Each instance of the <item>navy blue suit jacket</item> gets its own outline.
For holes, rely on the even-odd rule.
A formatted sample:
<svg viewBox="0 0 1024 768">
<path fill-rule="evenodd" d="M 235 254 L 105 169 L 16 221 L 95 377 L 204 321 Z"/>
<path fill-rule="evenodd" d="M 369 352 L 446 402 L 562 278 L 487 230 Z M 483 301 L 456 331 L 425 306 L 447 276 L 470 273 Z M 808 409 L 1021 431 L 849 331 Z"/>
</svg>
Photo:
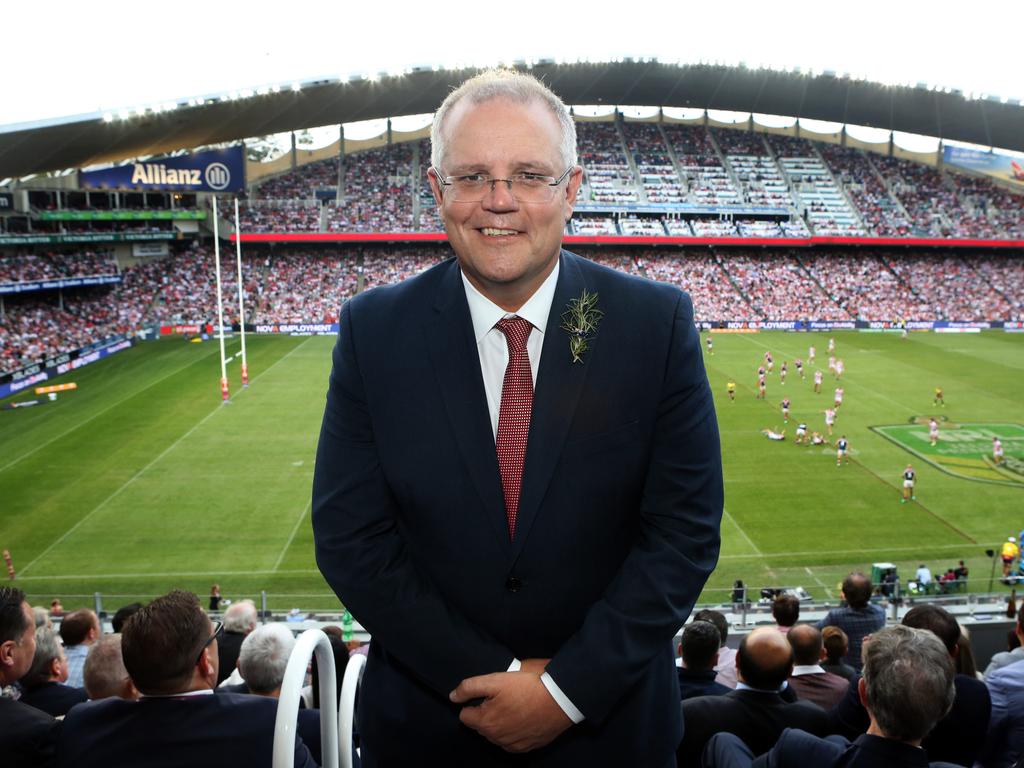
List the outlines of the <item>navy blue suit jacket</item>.
<svg viewBox="0 0 1024 768">
<path fill-rule="evenodd" d="M 277 700 L 259 696 L 226 693 L 179 698 L 157 698 L 134 701 L 112 698 L 77 705 L 66 715 L 57 746 L 57 765 L 62 768 L 105 768 L 122 765 L 144 765 L 148 768 L 214 768 L 271 766 Z M 302 740 L 295 738 L 294 768 L 315 768 L 316 764 Z"/>
<path fill-rule="evenodd" d="M 923 749 L 878 736 L 863 734 L 851 743 L 838 736 L 833 736 L 826 740 L 799 730 L 787 729 L 772 750 L 754 761 L 753 765 L 759 768 L 805 768 L 810 765 L 819 768 L 955 768 L 955 764 L 943 762 L 929 762 L 927 754 Z"/>
<path fill-rule="evenodd" d="M 494 443 L 474 333 L 458 263 L 451 259 L 406 282 L 361 294 L 343 307 L 316 463 L 312 508 L 318 567 L 340 598 L 373 636 L 359 704 L 364 764 L 400 764 L 435 753 L 463 762 L 563 765 L 586 759 L 629 759 L 632 765 L 665 764 L 682 735 L 672 639 L 688 615 L 717 559 L 723 497 L 717 425 L 688 297 L 677 288 L 623 275 L 564 251 L 537 375 L 515 538 L 510 541 Z M 507 756 L 462 725 L 448 695 L 464 678 L 506 670 L 513 658 L 552 658 L 547 672 L 586 718 L 543 749 L 524 756 Z M 596 294 L 604 318 L 581 363 L 573 363 L 560 315 L 584 289 Z"/>
</svg>

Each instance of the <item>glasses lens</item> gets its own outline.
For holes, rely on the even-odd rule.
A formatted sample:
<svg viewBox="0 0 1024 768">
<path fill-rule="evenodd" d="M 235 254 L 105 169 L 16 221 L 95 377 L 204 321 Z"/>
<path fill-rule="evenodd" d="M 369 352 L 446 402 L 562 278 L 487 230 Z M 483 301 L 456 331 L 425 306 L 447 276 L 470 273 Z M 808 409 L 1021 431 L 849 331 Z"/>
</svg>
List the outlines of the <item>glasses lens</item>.
<svg viewBox="0 0 1024 768">
<path fill-rule="evenodd" d="M 514 178 L 509 186 L 509 180 L 483 180 L 475 178 L 457 178 L 452 180 L 450 187 L 455 202 L 477 202 L 483 200 L 491 191 L 492 183 L 497 191 L 498 185 L 503 185 L 519 203 L 547 203 L 554 197 L 555 187 L 551 185 L 551 180 L 546 178 Z"/>
</svg>

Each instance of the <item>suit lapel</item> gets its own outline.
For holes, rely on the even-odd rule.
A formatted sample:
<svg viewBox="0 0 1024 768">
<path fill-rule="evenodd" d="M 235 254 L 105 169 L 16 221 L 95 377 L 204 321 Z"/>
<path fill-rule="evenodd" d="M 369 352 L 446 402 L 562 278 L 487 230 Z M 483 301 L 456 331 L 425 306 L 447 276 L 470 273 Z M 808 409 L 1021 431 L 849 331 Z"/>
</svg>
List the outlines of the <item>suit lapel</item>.
<svg viewBox="0 0 1024 768">
<path fill-rule="evenodd" d="M 515 537 L 513 544 L 513 562 L 520 554 L 561 454 L 583 387 L 590 361 L 598 341 L 594 339 L 581 362 L 573 364 L 569 349 L 567 333 L 560 328 L 562 314 L 571 299 L 579 297 L 586 284 L 575 257 L 563 251 L 559 276 L 544 336 L 543 348 L 534 396 Z"/>
<path fill-rule="evenodd" d="M 425 328 L 428 349 L 438 382 L 445 409 L 452 426 L 460 454 L 481 500 L 485 515 L 501 540 L 508 544 L 508 526 L 493 437 L 472 323 L 457 261 L 453 261 L 448 274 L 444 277 L 432 320 Z M 437 478 L 437 482 L 444 482 L 443 478 Z"/>
</svg>

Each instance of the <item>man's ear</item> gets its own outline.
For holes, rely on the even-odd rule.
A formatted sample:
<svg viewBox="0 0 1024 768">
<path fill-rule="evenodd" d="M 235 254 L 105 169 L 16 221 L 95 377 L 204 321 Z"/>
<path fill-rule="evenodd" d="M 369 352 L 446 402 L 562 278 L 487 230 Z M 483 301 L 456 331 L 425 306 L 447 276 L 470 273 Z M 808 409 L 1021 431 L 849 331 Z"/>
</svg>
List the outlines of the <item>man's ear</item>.
<svg viewBox="0 0 1024 768">
<path fill-rule="evenodd" d="M 868 708 L 868 704 L 866 682 L 864 678 L 860 677 L 857 684 L 858 688 L 858 695 L 861 705 L 866 709 Z"/>
<path fill-rule="evenodd" d="M 15 640 L 8 640 L 0 644 L 0 667 L 13 667 L 14 663 L 13 650 L 16 645 Z"/>
<path fill-rule="evenodd" d="M 438 175 L 437 171 L 432 167 L 427 170 L 427 176 L 435 202 L 438 208 L 442 207 L 443 198 L 441 190 L 441 186 L 437 179 Z"/>
<path fill-rule="evenodd" d="M 583 167 L 576 165 L 570 173 L 566 183 L 565 202 L 565 217 L 566 223 L 571 218 L 582 183 L 583 177 Z"/>
<path fill-rule="evenodd" d="M 215 683 L 217 676 L 217 664 L 214 656 L 211 655 L 211 648 L 208 646 L 204 648 L 197 665 L 197 669 L 202 677 L 210 682 L 211 686 Z"/>
</svg>

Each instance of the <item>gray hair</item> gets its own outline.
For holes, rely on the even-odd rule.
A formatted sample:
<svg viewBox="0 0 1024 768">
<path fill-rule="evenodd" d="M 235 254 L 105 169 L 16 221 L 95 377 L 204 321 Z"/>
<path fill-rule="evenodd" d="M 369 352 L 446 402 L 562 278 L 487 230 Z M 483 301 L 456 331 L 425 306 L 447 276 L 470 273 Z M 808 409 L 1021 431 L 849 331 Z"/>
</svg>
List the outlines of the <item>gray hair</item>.
<svg viewBox="0 0 1024 768">
<path fill-rule="evenodd" d="M 885 737 L 902 741 L 916 741 L 924 738 L 952 707 L 955 695 L 954 679 L 955 669 L 952 658 L 940 639 L 930 631 L 898 625 L 874 633 L 862 648 L 863 672 L 867 695 L 867 706 Z"/>
<path fill-rule="evenodd" d="M 52 622 L 50 618 L 50 614 L 48 610 L 39 606 L 35 606 L 33 609 L 34 620 L 36 628 L 43 627 L 47 627 L 52 629 Z"/>
<path fill-rule="evenodd" d="M 32 663 L 26 675 L 22 677 L 21 682 L 25 688 L 32 688 L 49 681 L 51 676 L 51 666 L 53 661 L 59 659 L 63 656 L 62 644 L 57 633 L 51 628 L 43 626 L 36 629 L 35 634 L 36 645 Z"/>
<path fill-rule="evenodd" d="M 120 696 L 125 689 L 125 684 L 130 678 L 123 662 L 120 634 L 102 635 L 90 649 L 84 663 L 83 673 L 85 689 L 90 699 L 95 700 Z"/>
<path fill-rule="evenodd" d="M 238 660 L 239 671 L 251 691 L 258 694 L 269 694 L 279 689 L 282 683 L 289 658 L 295 643 L 295 639 L 291 631 L 281 623 L 271 623 L 258 628 L 248 635 L 242 643 Z"/>
<path fill-rule="evenodd" d="M 241 633 L 249 633 L 256 627 L 258 616 L 253 600 L 245 599 L 234 603 L 228 607 L 224 614 L 223 621 L 225 631 Z"/>
<path fill-rule="evenodd" d="M 431 164 L 436 170 L 441 168 L 447 145 L 447 139 L 444 133 L 444 124 L 450 112 L 461 100 L 468 99 L 471 104 L 480 104 L 496 99 L 504 99 L 521 104 L 539 102 L 547 106 L 558 121 L 561 131 L 559 152 L 565 166 L 577 165 L 577 148 L 576 127 L 568 108 L 560 98 L 538 79 L 529 74 L 507 69 L 489 69 L 465 81 L 447 96 L 435 113 L 431 129 Z"/>
</svg>

